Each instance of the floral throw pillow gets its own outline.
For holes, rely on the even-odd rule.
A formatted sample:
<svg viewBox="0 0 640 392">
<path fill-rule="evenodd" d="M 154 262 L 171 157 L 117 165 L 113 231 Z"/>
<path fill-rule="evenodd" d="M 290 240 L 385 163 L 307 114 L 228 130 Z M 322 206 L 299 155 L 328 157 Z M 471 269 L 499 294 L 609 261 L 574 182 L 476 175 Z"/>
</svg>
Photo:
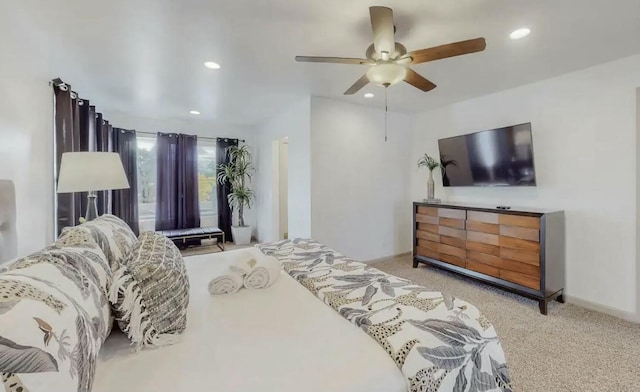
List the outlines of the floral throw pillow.
<svg viewBox="0 0 640 392">
<path fill-rule="evenodd" d="M 113 305 L 115 316 L 121 329 L 138 349 L 145 346 L 164 346 L 178 341 L 181 333 L 186 329 L 186 317 L 189 300 L 189 283 L 184 262 L 178 249 L 171 240 L 158 233 L 146 232 L 141 235 L 122 265 L 114 274 L 114 281 L 111 288 L 109 299 Z"/>
<path fill-rule="evenodd" d="M 106 294 L 111 281 L 111 270 L 104 254 L 94 241 L 85 234 L 77 234 L 63 239 L 37 252 L 12 262 L 0 271 L 0 362 L 1 382 L 7 391 L 47 392 L 52 391 L 91 391 L 98 352 L 109 332 L 110 309 Z"/>
<path fill-rule="evenodd" d="M 62 237 L 69 231 L 81 230 L 87 232 L 101 248 L 108 260 L 112 270 L 117 269 L 130 251 L 137 239 L 130 227 L 121 219 L 113 215 L 105 214 L 93 220 L 74 227 L 68 227 L 63 230 L 61 236 Z"/>
</svg>

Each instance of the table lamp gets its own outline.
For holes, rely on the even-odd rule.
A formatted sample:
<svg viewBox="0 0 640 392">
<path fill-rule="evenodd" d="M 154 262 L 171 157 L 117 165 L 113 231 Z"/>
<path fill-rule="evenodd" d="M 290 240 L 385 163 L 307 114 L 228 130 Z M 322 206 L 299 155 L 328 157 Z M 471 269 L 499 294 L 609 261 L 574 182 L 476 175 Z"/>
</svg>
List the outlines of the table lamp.
<svg viewBox="0 0 640 392">
<path fill-rule="evenodd" d="M 128 189 L 130 187 L 122 162 L 118 153 L 108 152 L 68 152 L 62 154 L 61 162 L 58 181 L 57 193 L 88 192 L 88 202 L 85 218 L 86 222 L 97 218 L 96 195 L 96 191 L 124 189 Z"/>
</svg>

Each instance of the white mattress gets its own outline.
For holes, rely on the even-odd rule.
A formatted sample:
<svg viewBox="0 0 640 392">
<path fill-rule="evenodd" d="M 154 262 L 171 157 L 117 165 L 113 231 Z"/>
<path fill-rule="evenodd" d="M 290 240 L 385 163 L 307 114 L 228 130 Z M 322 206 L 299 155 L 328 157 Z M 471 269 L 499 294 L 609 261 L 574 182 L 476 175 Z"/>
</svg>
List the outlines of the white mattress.
<svg viewBox="0 0 640 392">
<path fill-rule="evenodd" d="M 212 391 L 220 392 L 233 391 L 288 392 L 298 391 L 319 392 L 386 392 L 407 391 L 407 385 L 402 374 L 388 355 L 373 339 L 343 318 L 334 310 L 320 301 L 285 272 L 272 287 L 262 290 L 242 290 L 235 294 L 223 296 L 211 296 L 207 290 L 208 281 L 231 262 L 234 251 L 207 255 L 192 256 L 185 259 L 190 278 L 191 292 L 187 330 L 181 343 L 160 349 L 132 353 L 125 335 L 113 332 L 102 349 L 97 369 L 93 392 L 135 391 L 140 392 Z"/>
</svg>

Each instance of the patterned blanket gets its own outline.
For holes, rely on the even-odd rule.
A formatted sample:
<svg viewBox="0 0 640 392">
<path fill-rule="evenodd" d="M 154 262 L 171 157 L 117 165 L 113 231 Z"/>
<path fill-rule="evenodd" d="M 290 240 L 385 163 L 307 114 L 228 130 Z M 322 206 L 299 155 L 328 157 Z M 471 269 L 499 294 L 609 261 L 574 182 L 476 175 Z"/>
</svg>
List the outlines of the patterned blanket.
<svg viewBox="0 0 640 392">
<path fill-rule="evenodd" d="M 258 245 L 264 254 L 276 256 L 283 264 L 285 270 L 302 285 L 345 318 L 363 330 L 384 348 L 406 377 L 411 392 L 439 392 L 512 391 L 509 374 L 502 347 L 494 329 L 488 320 L 471 304 L 443 293 L 432 291 L 348 258 L 316 241 L 296 239 Z"/>
</svg>

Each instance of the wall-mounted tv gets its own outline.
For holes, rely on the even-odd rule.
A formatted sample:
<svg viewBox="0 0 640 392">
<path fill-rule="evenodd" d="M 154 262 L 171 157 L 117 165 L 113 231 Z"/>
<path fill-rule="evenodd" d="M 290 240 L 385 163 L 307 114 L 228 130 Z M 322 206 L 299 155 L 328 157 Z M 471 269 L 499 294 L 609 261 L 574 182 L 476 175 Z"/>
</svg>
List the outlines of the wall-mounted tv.
<svg viewBox="0 0 640 392">
<path fill-rule="evenodd" d="M 465 135 L 441 139 L 438 142 L 441 161 L 445 167 L 442 179 L 444 186 L 536 186 L 531 127 L 530 123 L 518 125 L 483 131 Z"/>
</svg>

